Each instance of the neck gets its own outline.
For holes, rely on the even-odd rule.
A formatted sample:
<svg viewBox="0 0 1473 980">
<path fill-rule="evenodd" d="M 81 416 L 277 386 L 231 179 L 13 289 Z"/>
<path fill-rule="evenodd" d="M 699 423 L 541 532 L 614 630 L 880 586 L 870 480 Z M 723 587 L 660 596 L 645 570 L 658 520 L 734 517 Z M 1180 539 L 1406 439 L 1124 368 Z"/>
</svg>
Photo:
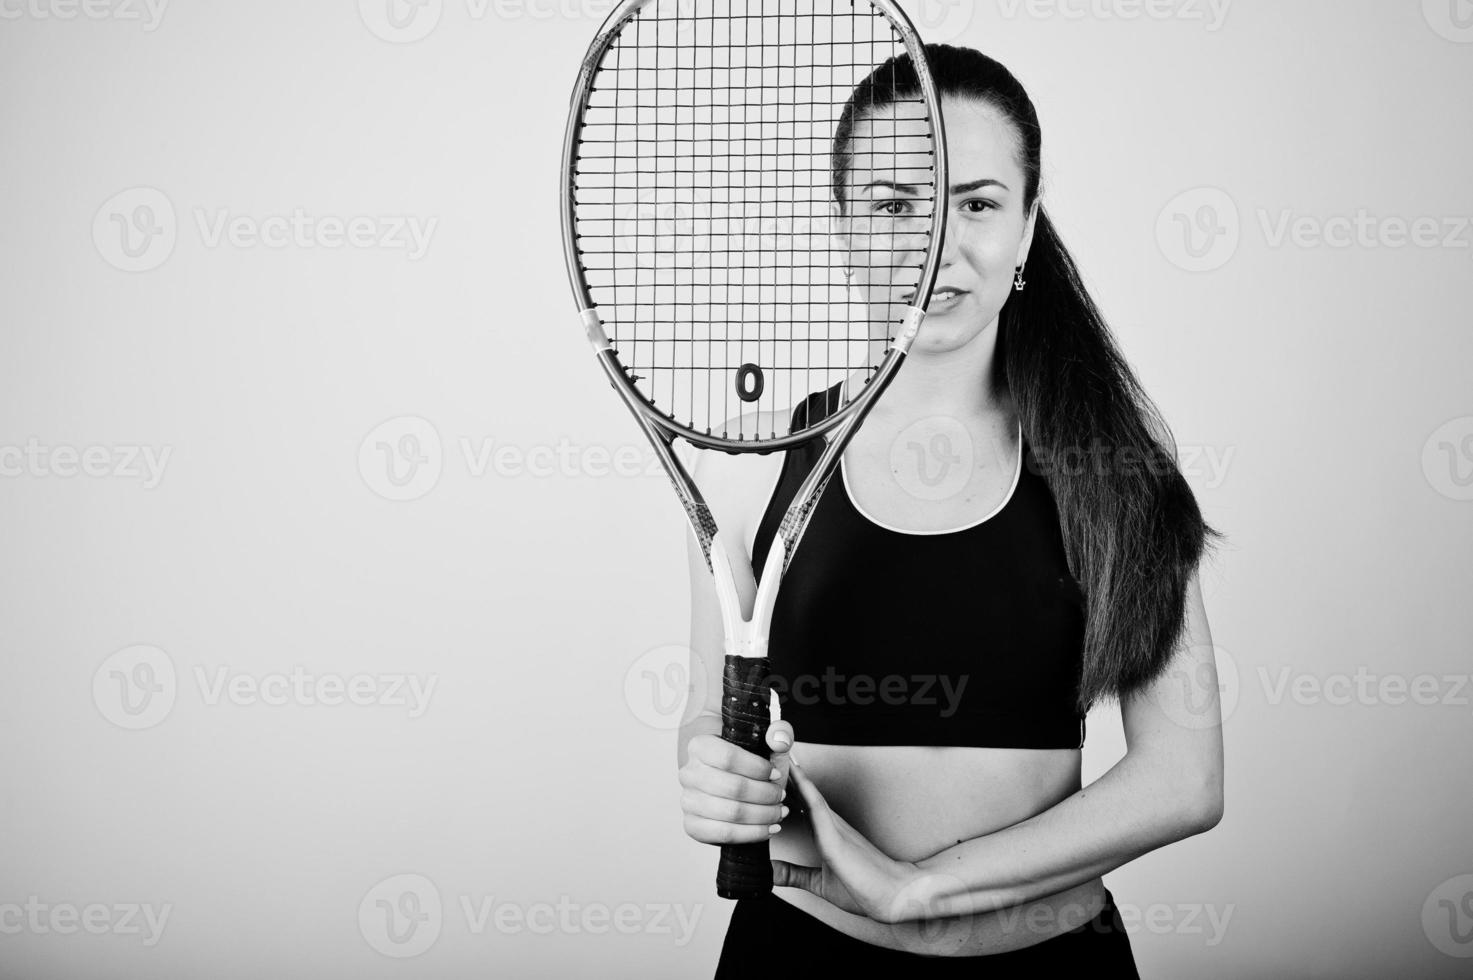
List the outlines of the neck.
<svg viewBox="0 0 1473 980">
<path fill-rule="evenodd" d="M 993 385 L 994 357 L 996 347 L 997 325 L 996 320 L 965 347 L 945 352 L 928 352 L 914 346 L 870 414 L 872 419 L 883 419 L 902 426 L 921 417 L 944 415 L 959 419 L 1012 419 L 1015 410 L 1010 395 Z"/>
</svg>

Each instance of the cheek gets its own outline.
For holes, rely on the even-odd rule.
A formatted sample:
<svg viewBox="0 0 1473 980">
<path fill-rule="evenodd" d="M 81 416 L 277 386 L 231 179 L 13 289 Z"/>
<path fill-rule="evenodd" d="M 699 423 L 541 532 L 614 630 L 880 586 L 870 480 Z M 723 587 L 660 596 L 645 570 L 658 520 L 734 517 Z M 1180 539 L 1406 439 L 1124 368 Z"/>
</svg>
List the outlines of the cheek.
<svg viewBox="0 0 1473 980">
<path fill-rule="evenodd" d="M 967 254 L 970 266 L 989 280 L 1006 271 L 1010 279 L 1014 267 L 1020 232 L 1009 223 L 977 221 L 958 229 L 963 251 Z"/>
</svg>

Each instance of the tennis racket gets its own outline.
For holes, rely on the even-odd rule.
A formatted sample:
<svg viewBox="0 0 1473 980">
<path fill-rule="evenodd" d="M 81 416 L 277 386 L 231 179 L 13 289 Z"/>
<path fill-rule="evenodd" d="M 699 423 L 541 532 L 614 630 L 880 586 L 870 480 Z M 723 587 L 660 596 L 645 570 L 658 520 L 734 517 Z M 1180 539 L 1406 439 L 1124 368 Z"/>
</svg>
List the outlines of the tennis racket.
<svg viewBox="0 0 1473 980">
<path fill-rule="evenodd" d="M 852 435 L 901 364 L 921 324 L 936 276 L 945 219 L 945 145 L 938 98 L 919 37 L 903 12 L 889 0 L 622 0 L 601 28 L 581 66 L 565 137 L 562 218 L 567 266 L 582 323 L 602 370 L 647 437 L 673 485 L 714 580 L 724 625 L 723 739 L 765 757 L 770 695 L 767 637 L 778 586 L 816 503 Z M 744 614 L 724 542 L 707 504 L 672 448 L 676 437 L 705 450 L 768 453 L 824 438 L 824 450 L 788 508 L 763 571 L 750 615 Z M 722 846 L 716 888 L 723 898 L 756 897 L 773 889 L 768 842 Z M 833 388 L 837 407 L 810 424 L 791 425 L 791 408 L 812 393 Z M 896 71 L 908 61 L 910 85 Z"/>
</svg>

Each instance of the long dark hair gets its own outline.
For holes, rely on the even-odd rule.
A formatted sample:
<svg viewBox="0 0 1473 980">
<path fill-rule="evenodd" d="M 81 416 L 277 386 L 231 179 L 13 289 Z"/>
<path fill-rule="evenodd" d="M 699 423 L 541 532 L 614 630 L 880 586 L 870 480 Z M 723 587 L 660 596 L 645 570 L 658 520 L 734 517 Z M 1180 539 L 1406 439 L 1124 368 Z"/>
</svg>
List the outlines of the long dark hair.
<svg viewBox="0 0 1473 980">
<path fill-rule="evenodd" d="M 1041 202 L 1026 265 L 1024 291 L 1012 291 L 999 315 L 994 385 L 1012 397 L 1035 465 L 1054 496 L 1069 568 L 1085 599 L 1084 657 L 1076 701 L 1081 713 L 1105 697 L 1122 698 L 1146 686 L 1166 668 L 1184 632 L 1187 584 L 1205 552 L 1224 536 L 1204 521 L 1191 489 L 1177 466 L 1175 438 L 1124 358 Z M 1009 119 L 1017 136 L 1016 154 L 1025 177 L 1024 214 L 1040 194 L 1041 131 L 1034 105 L 1018 80 L 1000 63 L 974 49 L 932 44 L 924 49 L 940 94 L 985 102 Z M 883 63 L 857 87 L 844 110 L 834 137 L 833 172 L 835 201 L 844 208 L 850 141 L 857 116 L 872 107 L 919 95 L 919 83 L 908 55 Z M 1079 465 L 1080 458 L 1105 464 Z"/>
</svg>

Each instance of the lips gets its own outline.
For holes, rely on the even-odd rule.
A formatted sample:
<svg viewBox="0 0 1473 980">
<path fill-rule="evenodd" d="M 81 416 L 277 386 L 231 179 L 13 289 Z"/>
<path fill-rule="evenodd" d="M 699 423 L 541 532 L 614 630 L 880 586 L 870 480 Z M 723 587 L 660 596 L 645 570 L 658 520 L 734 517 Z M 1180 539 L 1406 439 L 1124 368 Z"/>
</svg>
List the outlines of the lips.
<svg viewBox="0 0 1473 980">
<path fill-rule="evenodd" d="M 931 303 L 943 303 L 966 295 L 970 292 L 958 287 L 944 286 L 938 286 L 933 289 L 931 296 Z M 907 304 L 913 304 L 916 295 L 914 290 L 910 290 L 905 293 L 902 301 Z"/>
<path fill-rule="evenodd" d="M 953 287 L 938 287 L 933 290 L 932 295 L 932 300 L 938 302 L 943 302 L 966 294 L 968 291 Z"/>
</svg>

